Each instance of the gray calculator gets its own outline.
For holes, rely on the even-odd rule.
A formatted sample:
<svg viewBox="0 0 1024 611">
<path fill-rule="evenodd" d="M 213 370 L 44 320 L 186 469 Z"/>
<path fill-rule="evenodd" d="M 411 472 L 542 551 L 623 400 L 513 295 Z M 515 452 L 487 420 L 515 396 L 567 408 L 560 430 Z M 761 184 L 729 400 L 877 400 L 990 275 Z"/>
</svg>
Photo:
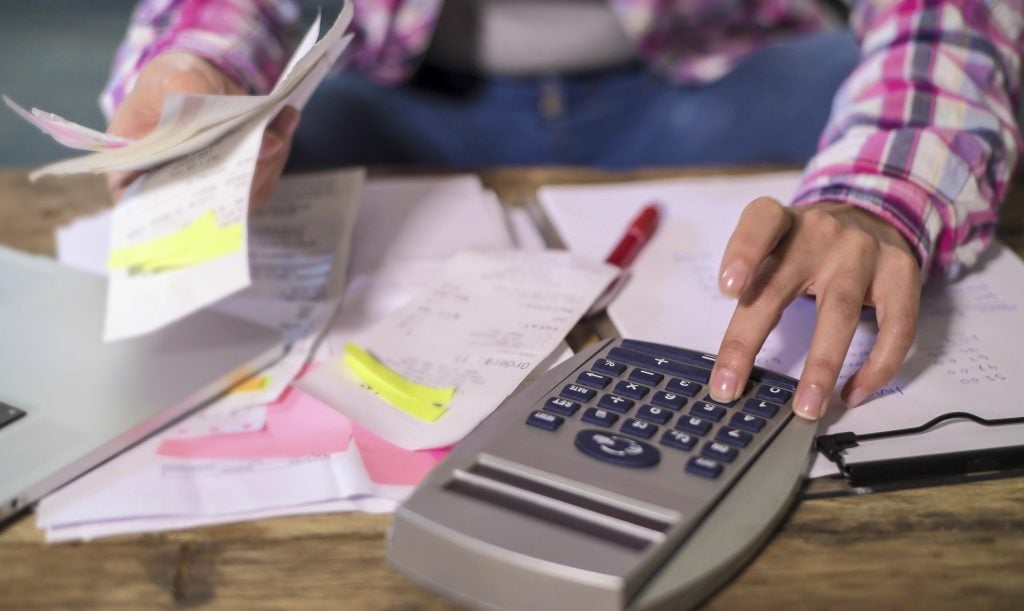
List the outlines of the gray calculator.
<svg viewBox="0 0 1024 611">
<path fill-rule="evenodd" d="M 808 466 L 817 424 L 792 416 L 790 404 L 797 380 L 756 367 L 741 399 L 725 405 L 711 400 L 707 387 L 714 355 L 659 344 L 617 338 L 603 341 L 568 360 L 513 395 L 455 448 L 397 511 L 390 533 L 389 557 L 393 566 L 416 582 L 470 607 L 485 609 L 680 609 L 697 605 L 741 569 L 772 533 L 796 494 Z"/>
</svg>

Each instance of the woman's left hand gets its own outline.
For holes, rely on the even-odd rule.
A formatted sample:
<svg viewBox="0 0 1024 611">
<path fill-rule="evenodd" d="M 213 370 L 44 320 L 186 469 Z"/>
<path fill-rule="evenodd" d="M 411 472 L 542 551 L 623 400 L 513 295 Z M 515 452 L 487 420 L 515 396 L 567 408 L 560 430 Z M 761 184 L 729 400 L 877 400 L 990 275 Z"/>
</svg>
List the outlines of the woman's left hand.
<svg viewBox="0 0 1024 611">
<path fill-rule="evenodd" d="M 900 233 L 884 219 L 852 205 L 828 202 L 799 207 L 785 207 L 771 198 L 760 198 L 746 206 L 728 243 L 722 259 L 719 283 L 721 292 L 739 300 L 722 342 L 710 381 L 712 398 L 729 403 L 741 394 L 761 346 L 787 306 L 801 294 L 815 297 L 817 308 L 817 323 L 792 406 L 796 414 L 814 420 L 823 414 L 833 392 L 864 305 L 874 307 L 879 329 L 877 339 L 868 359 L 845 385 L 840 397 L 848 405 L 854 407 L 891 380 L 909 352 L 916 333 L 922 274 L 912 249 Z"/>
</svg>

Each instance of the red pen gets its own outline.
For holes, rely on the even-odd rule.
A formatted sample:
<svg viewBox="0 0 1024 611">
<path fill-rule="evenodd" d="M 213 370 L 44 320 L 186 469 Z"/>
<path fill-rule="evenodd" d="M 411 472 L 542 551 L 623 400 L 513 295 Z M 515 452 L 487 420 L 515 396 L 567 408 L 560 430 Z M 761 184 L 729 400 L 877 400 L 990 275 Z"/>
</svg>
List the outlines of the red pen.
<svg viewBox="0 0 1024 611">
<path fill-rule="evenodd" d="M 649 203 L 630 222 L 625 233 L 608 256 L 606 262 L 623 269 L 628 268 L 639 253 L 653 235 L 659 223 L 660 217 L 660 210 L 657 204 Z"/>
<path fill-rule="evenodd" d="M 660 209 L 656 203 L 650 203 L 643 208 L 631 221 L 624 234 L 607 257 L 606 262 L 620 268 L 620 272 L 599 297 L 584 316 L 592 316 L 605 309 L 620 291 L 629 275 L 629 267 L 639 253 L 654 235 L 660 220 Z"/>
</svg>

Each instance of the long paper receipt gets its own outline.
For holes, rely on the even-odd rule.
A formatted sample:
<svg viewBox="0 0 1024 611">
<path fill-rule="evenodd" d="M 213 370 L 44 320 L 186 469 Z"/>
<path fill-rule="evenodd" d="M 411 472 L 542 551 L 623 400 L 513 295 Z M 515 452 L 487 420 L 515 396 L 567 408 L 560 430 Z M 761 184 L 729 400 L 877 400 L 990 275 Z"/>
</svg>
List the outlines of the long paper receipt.
<svg viewBox="0 0 1024 611">
<path fill-rule="evenodd" d="M 466 252 L 451 258 L 440 277 L 416 297 L 352 341 L 403 379 L 435 389 L 456 389 L 443 413 L 413 413 L 383 398 L 353 372 L 343 355 L 318 367 L 297 382 L 298 386 L 395 445 L 412 450 L 445 447 L 459 440 L 492 412 L 542 360 L 552 353 L 617 272 L 612 266 L 563 251 L 524 252 L 520 251 Z M 414 391 L 419 408 L 439 397 Z"/>
</svg>

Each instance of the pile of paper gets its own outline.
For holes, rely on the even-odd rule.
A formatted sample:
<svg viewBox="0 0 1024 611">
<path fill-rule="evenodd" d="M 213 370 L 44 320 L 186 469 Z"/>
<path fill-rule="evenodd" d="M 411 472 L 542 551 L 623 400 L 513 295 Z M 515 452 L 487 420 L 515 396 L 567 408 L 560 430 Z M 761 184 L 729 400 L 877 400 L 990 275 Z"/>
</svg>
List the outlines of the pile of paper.
<svg viewBox="0 0 1024 611">
<path fill-rule="evenodd" d="M 277 382 L 290 381 L 289 372 L 266 372 L 267 383 L 247 383 L 218 403 L 194 415 L 44 499 L 38 507 L 38 523 L 51 541 L 85 539 L 123 533 L 155 531 L 281 515 L 331 511 L 392 511 L 444 454 L 444 449 L 413 451 L 399 447 L 339 412 L 344 405 L 329 405 L 291 385 L 280 395 Z M 407 304 L 432 294 L 422 290 L 446 275 L 448 265 L 465 265 L 466 257 L 476 266 L 535 270 L 539 286 L 562 296 L 567 289 L 546 285 L 561 273 L 547 270 L 556 262 L 574 265 L 564 252 L 538 262 L 539 253 L 509 250 L 518 242 L 532 251 L 543 245 L 536 232 L 511 234 L 508 227 L 531 227 L 519 217 L 509 220 L 495 198 L 473 177 L 368 180 L 356 197 L 362 173 L 353 171 L 285 177 L 268 206 L 257 211 L 250 222 L 254 285 L 217 306 L 266 321 L 269 312 L 302 348 L 295 353 L 307 355 L 316 338 L 326 333 L 311 361 L 313 369 L 334 367 L 343 345 L 381 327 Z M 102 273 L 107 269 L 102 250 L 96 249 L 108 220 L 98 217 L 80 221 L 57 234 L 61 260 Z M 570 308 L 583 311 L 608 278 L 597 272 L 586 289 L 574 288 L 578 298 Z M 339 298 L 338 283 L 348 269 L 342 305 L 325 333 L 326 318 Z M 509 389 L 502 386 L 483 398 L 493 409 Z M 550 346 L 557 346 L 567 328 L 550 332 Z M 562 311 L 563 325 L 576 322 Z M 556 358 L 564 358 L 564 346 L 555 349 Z M 552 361 L 546 360 L 533 369 L 541 371 Z M 438 432 L 448 429 L 442 418 Z"/>
</svg>

